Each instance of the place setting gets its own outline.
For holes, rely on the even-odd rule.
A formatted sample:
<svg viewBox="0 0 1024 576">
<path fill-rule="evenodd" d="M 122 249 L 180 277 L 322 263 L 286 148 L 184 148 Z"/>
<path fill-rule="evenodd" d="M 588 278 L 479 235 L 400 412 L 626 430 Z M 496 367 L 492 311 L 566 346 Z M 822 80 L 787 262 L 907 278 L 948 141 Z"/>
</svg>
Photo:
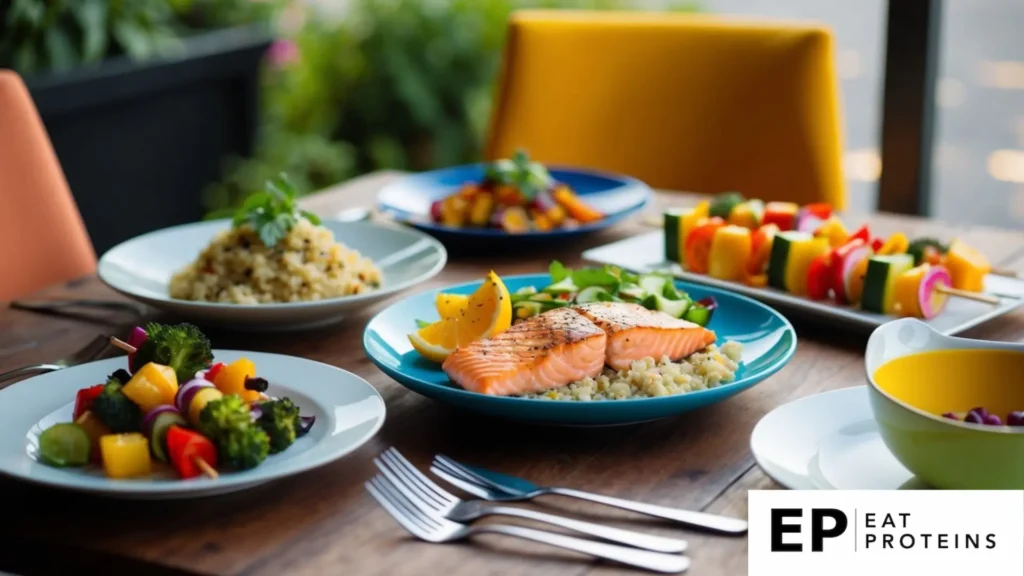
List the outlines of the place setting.
<svg viewBox="0 0 1024 576">
<path fill-rule="evenodd" d="M 658 536 L 550 514 L 509 504 L 548 494 L 576 498 L 631 511 L 678 524 L 689 529 L 731 536 L 744 536 L 748 523 L 740 519 L 636 502 L 561 487 L 537 487 L 526 480 L 464 465 L 442 455 L 435 456 L 429 472 L 447 483 L 477 498 L 473 500 L 460 500 L 421 472 L 394 448 L 390 448 L 373 460 L 380 472 L 366 483 L 366 489 L 394 520 L 418 539 L 433 543 L 443 543 L 469 539 L 478 534 L 498 534 L 571 550 L 598 558 L 655 572 L 682 573 L 690 567 L 690 559 L 684 554 L 690 547 L 685 540 Z M 489 524 L 471 525 L 473 520 L 493 515 L 525 519 L 558 527 L 589 538 L 550 532 L 520 525 Z"/>
</svg>

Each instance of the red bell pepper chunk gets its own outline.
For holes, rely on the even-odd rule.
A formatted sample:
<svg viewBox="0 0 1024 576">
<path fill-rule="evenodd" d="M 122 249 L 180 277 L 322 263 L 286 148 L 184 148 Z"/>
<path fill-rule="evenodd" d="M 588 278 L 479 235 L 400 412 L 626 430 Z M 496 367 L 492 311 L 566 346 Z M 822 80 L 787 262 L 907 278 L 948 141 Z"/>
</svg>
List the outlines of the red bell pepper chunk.
<svg viewBox="0 0 1024 576">
<path fill-rule="evenodd" d="M 832 208 L 830 204 L 826 203 L 813 203 L 805 206 L 804 209 L 807 213 L 814 216 L 823 221 L 829 219 L 832 214 Z"/>
<path fill-rule="evenodd" d="M 799 206 L 795 203 L 781 202 L 770 202 L 766 204 L 764 214 L 762 220 L 762 225 L 770 224 L 774 224 L 778 227 L 780 231 L 786 231 L 793 230 L 795 226 L 797 214 L 799 210 Z"/>
<path fill-rule="evenodd" d="M 200 459 L 206 462 L 210 467 L 215 468 L 217 464 L 217 452 L 213 443 L 204 436 L 196 432 L 177 426 L 171 426 L 167 433 L 168 454 L 179 475 L 184 479 L 196 477 L 203 473 L 201 468 L 196 462 Z"/>
<path fill-rule="evenodd" d="M 829 291 L 831 287 L 830 262 L 830 254 L 826 253 L 820 255 L 813 259 L 808 269 L 808 276 L 807 285 L 808 297 L 814 300 L 826 300 L 829 296 Z"/>
<path fill-rule="evenodd" d="M 848 242 L 858 238 L 862 240 L 865 244 L 869 244 L 871 240 L 870 232 L 867 224 L 863 225 L 855 232 L 849 237 Z"/>
<path fill-rule="evenodd" d="M 871 241 L 871 247 L 874 252 L 878 252 L 884 245 L 886 239 L 880 238 L 876 238 Z"/>
<path fill-rule="evenodd" d="M 103 383 L 86 388 L 80 389 L 76 394 L 76 396 L 72 419 L 75 421 L 85 412 L 91 409 L 93 401 L 102 393 L 104 387 Z"/>
<path fill-rule="evenodd" d="M 706 274 L 709 269 L 710 250 L 715 233 L 721 228 L 725 226 L 725 221 L 719 217 L 712 217 L 690 232 L 685 242 L 685 264 L 689 271 L 700 274 Z"/>
<path fill-rule="evenodd" d="M 225 366 L 225 363 L 219 362 L 214 364 L 211 368 L 207 370 L 204 376 L 204 379 L 210 382 L 214 382 L 216 377 Z"/>
</svg>

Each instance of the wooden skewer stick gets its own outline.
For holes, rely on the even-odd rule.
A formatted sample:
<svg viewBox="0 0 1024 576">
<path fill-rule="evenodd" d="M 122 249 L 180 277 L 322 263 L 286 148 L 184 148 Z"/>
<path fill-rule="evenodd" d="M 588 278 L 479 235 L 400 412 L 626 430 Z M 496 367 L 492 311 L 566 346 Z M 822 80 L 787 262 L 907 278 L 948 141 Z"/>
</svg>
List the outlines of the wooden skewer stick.
<svg viewBox="0 0 1024 576">
<path fill-rule="evenodd" d="M 990 270 L 990 273 L 994 275 L 1007 277 L 1014 278 L 1018 278 L 1019 274 L 1015 271 L 1006 269 L 995 268 Z"/>
<path fill-rule="evenodd" d="M 976 301 L 993 305 L 997 305 L 1001 304 L 1001 300 L 995 296 L 958 289 L 953 288 L 942 284 L 936 284 L 935 289 L 939 292 L 953 297 L 957 297 Z"/>
<path fill-rule="evenodd" d="M 219 473 L 203 459 L 198 457 L 194 457 L 193 461 L 196 466 L 202 470 L 205 475 L 212 479 L 216 479 L 219 478 Z"/>
<path fill-rule="evenodd" d="M 129 344 L 121 340 L 111 336 L 110 341 L 111 345 L 120 349 L 130 354 L 136 353 L 137 349 Z"/>
</svg>

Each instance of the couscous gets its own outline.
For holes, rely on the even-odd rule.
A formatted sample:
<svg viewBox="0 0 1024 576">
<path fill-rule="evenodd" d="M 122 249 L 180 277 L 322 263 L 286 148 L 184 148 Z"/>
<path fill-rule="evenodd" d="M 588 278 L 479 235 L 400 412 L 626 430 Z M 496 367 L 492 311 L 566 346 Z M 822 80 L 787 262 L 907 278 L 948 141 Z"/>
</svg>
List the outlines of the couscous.
<svg viewBox="0 0 1024 576">
<path fill-rule="evenodd" d="M 633 362 L 629 369 L 616 371 L 606 367 L 603 373 L 596 378 L 588 378 L 537 394 L 524 395 L 523 397 L 549 400 L 584 401 L 613 400 L 656 397 L 680 394 L 711 388 L 733 381 L 740 362 L 742 347 L 738 342 L 727 341 L 720 347 L 713 344 L 681 361 L 673 362 L 666 356 L 659 360 L 649 357 Z"/>
<path fill-rule="evenodd" d="M 336 241 L 330 229 L 316 225 L 304 218 L 299 218 L 284 237 L 272 247 L 265 246 L 256 230 L 248 225 L 238 226 L 219 234 L 201 253 L 197 259 L 172 277 L 169 289 L 171 298 L 186 300 L 243 304 L 281 303 L 318 300 L 363 293 L 378 288 L 382 282 L 381 272 L 370 259 Z"/>
</svg>

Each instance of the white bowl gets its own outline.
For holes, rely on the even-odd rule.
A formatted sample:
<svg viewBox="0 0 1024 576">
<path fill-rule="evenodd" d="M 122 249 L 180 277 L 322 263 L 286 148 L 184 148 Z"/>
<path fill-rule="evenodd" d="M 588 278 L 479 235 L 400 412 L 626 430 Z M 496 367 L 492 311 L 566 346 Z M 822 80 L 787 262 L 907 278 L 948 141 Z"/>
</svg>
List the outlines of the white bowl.
<svg viewBox="0 0 1024 576">
<path fill-rule="evenodd" d="M 287 330 L 312 328 L 336 323 L 353 312 L 433 277 L 445 266 L 447 252 L 440 243 L 422 232 L 396 225 L 367 222 L 345 222 L 326 220 L 322 224 L 332 231 L 337 241 L 371 259 L 382 270 L 383 280 L 382 288 L 362 294 L 305 302 L 245 305 L 239 304 L 200 302 L 172 299 L 169 294 L 169 281 L 174 274 L 193 261 L 218 233 L 231 227 L 228 219 L 182 225 L 148 233 L 117 245 L 102 256 L 98 266 L 98 275 L 108 286 L 129 297 L 198 324 L 248 330 Z"/>
</svg>

